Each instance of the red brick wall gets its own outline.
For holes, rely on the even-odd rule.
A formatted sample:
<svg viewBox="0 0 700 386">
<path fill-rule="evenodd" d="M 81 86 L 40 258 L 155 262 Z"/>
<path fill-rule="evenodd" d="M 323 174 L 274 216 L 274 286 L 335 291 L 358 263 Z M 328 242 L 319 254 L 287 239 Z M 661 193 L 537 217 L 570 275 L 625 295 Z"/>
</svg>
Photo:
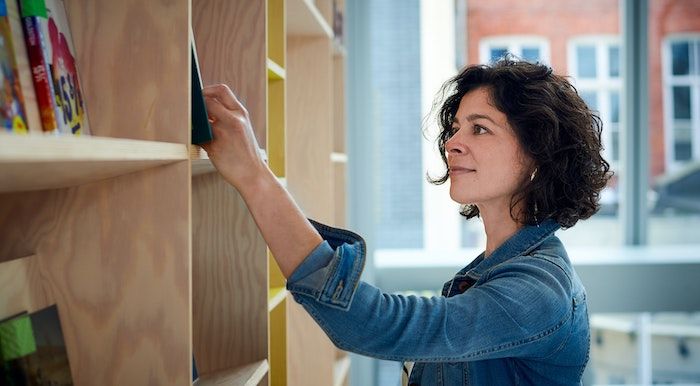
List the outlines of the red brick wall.
<svg viewBox="0 0 700 386">
<path fill-rule="evenodd" d="M 550 47 L 551 65 L 557 73 L 568 74 L 567 51 L 567 43 L 570 39 L 580 35 L 599 34 L 620 34 L 620 9 L 618 0 L 477 0 L 467 0 L 467 63 L 473 64 L 479 62 L 479 42 L 484 38 L 502 35 L 536 35 L 548 38 Z M 649 88 L 650 164 L 651 182 L 664 171 L 664 143 L 663 122 L 661 45 L 665 35 L 682 32 L 700 32 L 700 0 L 649 0 L 650 7 L 649 42 Z"/>
</svg>

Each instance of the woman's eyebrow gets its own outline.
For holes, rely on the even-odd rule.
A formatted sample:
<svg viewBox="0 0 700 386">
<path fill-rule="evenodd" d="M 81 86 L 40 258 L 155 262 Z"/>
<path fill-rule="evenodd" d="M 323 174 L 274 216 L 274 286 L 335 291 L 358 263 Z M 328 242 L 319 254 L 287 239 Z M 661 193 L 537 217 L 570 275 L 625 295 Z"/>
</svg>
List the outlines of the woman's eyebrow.
<svg viewBox="0 0 700 386">
<path fill-rule="evenodd" d="M 473 113 L 475 114 L 471 114 L 466 117 L 466 120 L 472 122 L 479 119 L 484 119 L 489 121 L 498 126 L 498 122 L 497 124 L 494 119 L 487 115 L 483 114 Z"/>
</svg>

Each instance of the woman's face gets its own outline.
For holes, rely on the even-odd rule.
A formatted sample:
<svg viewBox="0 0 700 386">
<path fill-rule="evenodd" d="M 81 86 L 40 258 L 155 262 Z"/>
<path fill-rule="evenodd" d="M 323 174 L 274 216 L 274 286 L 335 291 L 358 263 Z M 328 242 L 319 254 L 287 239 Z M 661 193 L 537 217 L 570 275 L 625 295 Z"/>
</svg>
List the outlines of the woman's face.
<svg viewBox="0 0 700 386">
<path fill-rule="evenodd" d="M 494 107 L 490 102 L 490 91 L 483 87 L 471 91 L 464 95 L 459 105 L 453 125 L 455 133 L 445 144 L 448 160 L 450 183 L 450 195 L 453 200 L 462 204 L 476 204 L 480 209 L 486 205 L 497 206 L 506 205 L 504 209 L 509 209 L 511 197 L 532 173 L 531 161 L 527 161 L 514 132 L 508 123 L 506 115 Z"/>
</svg>

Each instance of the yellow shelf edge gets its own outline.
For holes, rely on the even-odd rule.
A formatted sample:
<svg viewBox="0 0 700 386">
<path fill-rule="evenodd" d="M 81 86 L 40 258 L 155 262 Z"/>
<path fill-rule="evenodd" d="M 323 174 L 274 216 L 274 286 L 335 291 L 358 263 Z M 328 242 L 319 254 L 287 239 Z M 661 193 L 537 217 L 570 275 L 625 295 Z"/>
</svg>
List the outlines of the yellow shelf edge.
<svg viewBox="0 0 700 386">
<path fill-rule="evenodd" d="M 287 289 L 283 287 L 277 287 L 269 289 L 268 306 L 268 312 L 271 312 L 273 310 L 285 300 L 288 293 Z"/>
<path fill-rule="evenodd" d="M 284 80 L 286 77 L 286 70 L 278 64 L 271 59 L 267 57 L 266 63 L 267 71 L 269 80 Z"/>
<path fill-rule="evenodd" d="M 229 370 L 225 370 L 211 374 L 205 375 L 197 379 L 193 384 L 197 386 L 257 386 L 259 383 L 269 371 L 269 364 L 266 358 L 263 360 Z"/>
</svg>

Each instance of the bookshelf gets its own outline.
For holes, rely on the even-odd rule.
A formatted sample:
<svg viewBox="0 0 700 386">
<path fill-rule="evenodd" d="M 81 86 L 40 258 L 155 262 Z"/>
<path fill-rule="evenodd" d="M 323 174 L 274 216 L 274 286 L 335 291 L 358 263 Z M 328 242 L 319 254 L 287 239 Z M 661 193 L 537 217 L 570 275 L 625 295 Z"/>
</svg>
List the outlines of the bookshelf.
<svg viewBox="0 0 700 386">
<path fill-rule="evenodd" d="M 344 145 L 343 86 L 344 59 L 332 27 L 333 0 L 269 0 L 265 1 L 179 0 L 168 2 L 65 0 L 93 137 L 64 137 L 0 135 L 0 318 L 23 310 L 34 311 L 54 303 L 58 306 L 75 384 L 191 384 L 191 361 L 194 354 L 200 376 L 197 385 L 316 385 L 347 384 L 349 357 L 335 347 L 285 289 L 285 282 L 239 194 L 218 176 L 204 151 L 190 143 L 190 61 L 189 28 L 193 28 L 204 84 L 227 83 L 248 108 L 258 143 L 275 174 L 289 189 L 310 218 L 343 226 L 346 155 Z"/>
</svg>

